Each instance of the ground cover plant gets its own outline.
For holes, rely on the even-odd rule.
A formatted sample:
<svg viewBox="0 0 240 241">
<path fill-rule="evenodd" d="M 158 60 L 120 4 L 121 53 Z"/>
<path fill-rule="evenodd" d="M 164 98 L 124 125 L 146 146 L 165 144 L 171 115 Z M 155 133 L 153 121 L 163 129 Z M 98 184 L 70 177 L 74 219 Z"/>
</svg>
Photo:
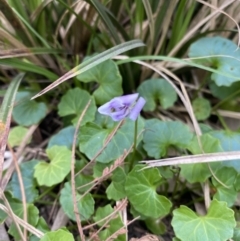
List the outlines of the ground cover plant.
<svg viewBox="0 0 240 241">
<path fill-rule="evenodd" d="M 151 0 L 113 1 L 41 0 L 27 1 L 0 0 L 0 41 L 1 45 L 0 64 L 1 97 L 0 118 L 0 240 L 9 241 L 28 240 L 32 241 L 115 240 L 213 241 L 240 240 L 239 214 L 240 166 L 240 82 L 239 17 L 240 2 L 232 0 L 179 0 L 159 1 Z"/>
</svg>

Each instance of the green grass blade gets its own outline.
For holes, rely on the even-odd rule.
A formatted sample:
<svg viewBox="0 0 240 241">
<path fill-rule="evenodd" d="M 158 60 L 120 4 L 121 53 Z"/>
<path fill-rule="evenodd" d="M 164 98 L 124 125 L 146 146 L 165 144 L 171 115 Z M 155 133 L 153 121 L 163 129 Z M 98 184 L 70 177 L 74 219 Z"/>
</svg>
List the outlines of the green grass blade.
<svg viewBox="0 0 240 241">
<path fill-rule="evenodd" d="M 174 62 L 183 64 L 186 66 L 190 66 L 202 69 L 210 72 L 215 73 L 228 77 L 232 78 L 236 80 L 239 80 L 239 76 L 234 76 L 218 70 L 202 65 L 192 61 L 191 59 L 187 60 L 175 58 L 174 57 L 158 56 L 154 56 L 150 55 L 148 56 L 144 56 L 132 57 L 125 59 L 117 61 L 118 66 L 119 65 L 125 63 L 127 63 L 139 60 L 145 60 L 149 61 L 156 60 L 160 61 L 160 60 L 168 62 Z M 212 57 L 210 56 L 206 56 L 206 59 Z M 233 56 L 229 56 L 230 58 Z M 216 56 L 211 56 L 214 57 Z M 223 56 L 226 57 L 228 56 Z M 202 57 L 201 60 L 203 59 Z"/>
<path fill-rule="evenodd" d="M 57 75 L 53 73 L 42 67 L 37 66 L 29 62 L 25 62 L 21 60 L 14 58 L 10 59 L 0 59 L 0 65 L 5 65 L 10 66 L 17 69 L 22 71 L 36 73 L 44 76 L 51 80 L 53 80 L 57 78 Z"/>
<path fill-rule="evenodd" d="M 106 11 L 105 7 L 97 0 L 90 0 L 90 1 L 97 11 L 103 20 L 107 28 L 110 32 L 115 41 L 116 44 L 119 44 L 121 42 L 119 38 L 118 33 L 115 28 L 107 14 Z"/>
<path fill-rule="evenodd" d="M 149 23 L 150 39 L 148 46 L 148 53 L 151 53 L 152 51 L 154 41 L 155 29 L 154 20 L 152 11 L 151 6 L 149 2 L 150 1 L 144 0 L 142 0 L 143 4 L 145 8 L 146 13 Z"/>
<path fill-rule="evenodd" d="M 0 8 L 2 12 L 3 13 L 5 18 L 10 22 L 8 23 L 14 23 L 14 29 L 16 33 L 16 34 L 26 45 L 30 44 L 30 43 L 27 32 L 24 25 L 22 23 L 16 16 L 16 15 L 13 10 L 9 4 L 6 0 L 0 0 Z"/>
<path fill-rule="evenodd" d="M 2 104 L 0 108 L 0 122 L 6 124 L 8 117 L 11 113 L 16 95 L 19 85 L 21 81 L 24 76 L 24 74 L 22 73 L 18 75 L 17 75 L 11 82 L 5 94 Z"/>
<path fill-rule="evenodd" d="M 35 48 L 30 48 L 20 49 L 16 49 L 2 50 L 0 54 L 0 59 L 14 58 L 19 57 L 29 56 L 33 55 L 50 54 L 55 54 L 64 53 L 64 51 L 59 49 L 55 49 L 43 48 L 45 47 L 41 48 L 42 47 L 38 48 L 37 47 Z"/>
<path fill-rule="evenodd" d="M 131 49 L 144 46 L 144 45 L 141 40 L 131 40 L 133 41 L 126 42 L 116 46 L 90 58 L 74 68 L 58 79 L 53 83 L 40 92 L 36 95 L 31 98 L 34 99 L 42 95 L 50 90 L 54 88 L 63 82 L 80 74 L 86 71 L 103 62 L 106 60 L 118 55 Z"/>
<path fill-rule="evenodd" d="M 51 48 L 47 41 L 43 38 L 42 38 L 40 34 L 38 34 L 36 30 L 27 22 L 25 18 L 23 18 L 15 9 L 14 11 L 15 13 L 19 18 L 26 26 L 42 43 L 45 47 L 50 48 Z"/>
</svg>

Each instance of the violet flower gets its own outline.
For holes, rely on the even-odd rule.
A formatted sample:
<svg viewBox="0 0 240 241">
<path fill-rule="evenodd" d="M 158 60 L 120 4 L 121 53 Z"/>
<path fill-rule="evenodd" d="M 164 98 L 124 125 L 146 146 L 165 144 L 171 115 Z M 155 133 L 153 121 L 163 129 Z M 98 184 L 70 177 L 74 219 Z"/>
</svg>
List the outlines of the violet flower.
<svg viewBox="0 0 240 241">
<path fill-rule="evenodd" d="M 119 121 L 125 118 L 125 117 L 129 117 L 130 119 L 135 121 L 139 115 L 142 109 L 146 102 L 144 98 L 140 96 L 138 99 L 139 94 L 137 92 L 136 94 L 132 94 L 113 98 L 112 100 L 106 103 L 98 108 L 98 112 L 104 115 L 110 116 L 114 121 Z"/>
</svg>

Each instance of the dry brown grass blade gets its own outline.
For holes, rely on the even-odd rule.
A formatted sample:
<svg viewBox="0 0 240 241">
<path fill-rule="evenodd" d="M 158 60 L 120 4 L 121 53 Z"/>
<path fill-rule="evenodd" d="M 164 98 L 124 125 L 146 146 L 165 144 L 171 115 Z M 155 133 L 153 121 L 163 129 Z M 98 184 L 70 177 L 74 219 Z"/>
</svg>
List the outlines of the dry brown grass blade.
<svg viewBox="0 0 240 241">
<path fill-rule="evenodd" d="M 44 233 L 41 231 L 37 229 L 31 225 L 27 223 L 23 220 L 17 216 L 12 212 L 11 214 L 11 212 L 7 207 L 1 204 L 0 205 L 0 209 L 6 213 L 7 213 L 10 217 L 12 213 L 12 215 L 15 220 L 17 224 L 19 224 L 25 228 L 30 232 L 36 236 L 36 237 L 41 238 L 44 236 Z"/>
<path fill-rule="evenodd" d="M 215 162 L 226 161 L 230 161 L 240 159 L 240 151 L 232 151 L 230 152 L 223 152 L 215 153 L 201 154 L 195 155 L 185 156 L 170 158 L 155 160 L 145 160 L 140 162 L 146 164 L 147 164 L 147 168 L 162 166 L 178 165 L 182 164 L 186 164 L 205 163 Z"/>
<path fill-rule="evenodd" d="M 8 210 L 8 213 L 9 215 L 12 219 L 14 223 L 15 224 L 19 234 L 22 240 L 23 241 L 27 241 L 27 240 L 24 236 L 24 234 L 23 234 L 18 222 L 17 221 L 16 217 L 12 210 L 10 205 L 2 190 L 0 188 L 0 197 L 3 201 L 5 205 Z"/>
<path fill-rule="evenodd" d="M 213 5 L 208 3 L 208 2 L 201 0 L 196 0 L 201 3 L 202 3 L 202 4 L 207 6 L 215 10 L 220 12 L 221 13 L 225 15 L 234 22 L 238 30 L 238 48 L 240 44 L 240 29 L 237 21 L 233 18 L 227 13 L 224 11 Z"/>
<path fill-rule="evenodd" d="M 206 23 L 213 17 L 218 14 L 221 13 L 222 10 L 226 8 L 234 2 L 236 0 L 230 0 L 226 2 L 225 2 L 216 10 L 197 23 L 192 29 L 188 31 L 184 37 L 179 42 L 171 51 L 168 55 L 169 57 L 174 56 L 177 52 L 182 46 L 183 44 L 187 42 L 192 35 L 194 35 L 194 33 L 198 31 L 200 27 L 201 27 Z"/>
<path fill-rule="evenodd" d="M 171 3 L 169 7 L 166 12 L 166 16 L 164 18 L 164 24 L 162 26 L 162 30 L 160 39 L 155 50 L 154 55 L 158 55 L 156 54 L 159 53 L 160 50 L 164 41 L 167 39 L 167 35 L 169 31 L 171 22 L 172 20 L 172 16 L 176 7 L 176 5 L 179 3 L 176 1 L 171 1 Z"/>
<path fill-rule="evenodd" d="M 118 203 L 119 204 L 114 207 L 114 211 L 109 215 L 103 219 L 98 221 L 98 222 L 94 224 L 96 224 L 105 220 L 107 221 L 87 240 L 89 241 L 93 240 L 96 236 L 97 238 L 98 233 L 107 226 L 108 223 L 113 219 L 117 217 L 117 213 L 118 213 L 125 208 L 126 208 L 127 204 L 127 199 L 124 199 Z"/>
<path fill-rule="evenodd" d="M 150 34 L 149 43 L 147 45 L 149 55 L 152 51 L 154 40 L 155 30 L 155 26 L 152 10 L 151 6 L 148 0 L 142 0 L 143 4 L 145 8 L 146 13 L 148 20 Z"/>
<path fill-rule="evenodd" d="M 23 208 L 23 219 L 26 223 L 28 222 L 27 209 L 27 204 L 25 192 L 23 180 L 20 168 L 18 164 L 18 161 L 16 156 L 11 146 L 8 143 L 8 147 L 12 154 L 13 159 L 15 168 L 17 173 L 20 189 L 21 193 Z M 27 229 L 24 228 L 24 230 L 23 234 L 25 239 L 27 240 Z"/>
<path fill-rule="evenodd" d="M 12 8 L 8 3 L 8 1 L 4 0 L 0 0 L 0 8 L 3 13 L 5 17 L 8 21 L 12 25 L 18 36 L 20 36 L 21 39 L 26 42 L 30 42 L 34 47 L 35 45 L 35 44 L 31 36 L 24 25 L 19 19 L 14 12 Z"/>
</svg>

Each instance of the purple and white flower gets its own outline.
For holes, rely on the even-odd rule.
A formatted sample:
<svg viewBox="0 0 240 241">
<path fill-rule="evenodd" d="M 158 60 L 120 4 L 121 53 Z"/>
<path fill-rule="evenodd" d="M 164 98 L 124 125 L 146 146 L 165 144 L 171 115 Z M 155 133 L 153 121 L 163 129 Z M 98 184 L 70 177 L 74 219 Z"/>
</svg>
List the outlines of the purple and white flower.
<svg viewBox="0 0 240 241">
<path fill-rule="evenodd" d="M 143 97 L 139 97 L 138 93 L 134 94 L 126 95 L 122 96 L 113 98 L 112 100 L 106 103 L 98 108 L 98 112 L 104 115 L 110 116 L 114 121 L 119 121 L 125 118 L 125 117 L 129 117 L 130 119 L 135 121 L 139 115 L 142 109 L 146 102 L 144 98 Z"/>
</svg>

